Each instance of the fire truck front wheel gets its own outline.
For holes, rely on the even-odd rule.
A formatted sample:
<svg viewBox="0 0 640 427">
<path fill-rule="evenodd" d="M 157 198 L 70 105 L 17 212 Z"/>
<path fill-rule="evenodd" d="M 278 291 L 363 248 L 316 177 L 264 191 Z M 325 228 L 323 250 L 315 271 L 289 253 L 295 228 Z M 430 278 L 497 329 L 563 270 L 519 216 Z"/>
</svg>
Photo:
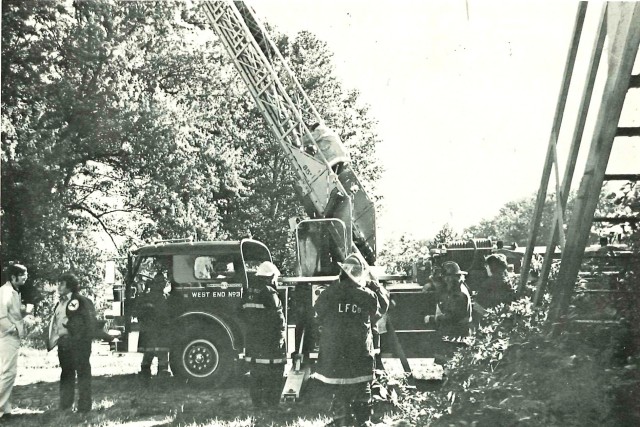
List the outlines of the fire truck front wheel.
<svg viewBox="0 0 640 427">
<path fill-rule="evenodd" d="M 172 351 L 171 358 L 171 369 L 177 376 L 187 381 L 200 382 L 212 382 L 219 383 L 224 381 L 232 370 L 233 359 L 229 344 L 224 340 L 213 335 L 200 333 L 189 335 Z"/>
</svg>

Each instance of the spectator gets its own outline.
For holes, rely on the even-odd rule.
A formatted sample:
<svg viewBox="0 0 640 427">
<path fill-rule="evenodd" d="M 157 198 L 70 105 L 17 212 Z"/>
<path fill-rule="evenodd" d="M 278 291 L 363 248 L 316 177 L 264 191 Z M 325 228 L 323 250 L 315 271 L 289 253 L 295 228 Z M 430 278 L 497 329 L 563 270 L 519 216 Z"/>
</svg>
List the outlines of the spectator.
<svg viewBox="0 0 640 427">
<path fill-rule="evenodd" d="M 76 374 L 78 381 L 78 401 L 77 408 L 78 412 L 87 412 L 91 410 L 92 401 L 91 392 L 91 367 L 90 363 L 91 345 L 96 329 L 95 309 L 91 300 L 79 294 L 79 281 L 75 275 L 68 273 L 61 276 L 58 282 L 59 303 L 55 306 L 49 328 L 48 349 L 52 350 L 56 345 L 58 349 L 58 356 L 61 369 L 60 388 L 60 410 L 72 409 L 75 397 L 75 382 Z"/>
<path fill-rule="evenodd" d="M 21 307 L 21 300 L 18 292 L 25 283 L 28 277 L 28 272 L 26 267 L 20 264 L 10 264 L 5 270 L 7 281 L 0 288 L 0 418 L 5 418 L 11 416 L 12 409 L 10 398 L 17 374 L 18 352 L 21 340 L 25 335 L 23 317 L 26 313 Z"/>
<path fill-rule="evenodd" d="M 276 287 L 277 282 L 280 272 L 272 262 L 265 261 L 258 267 L 255 277 L 251 278 L 248 288 L 242 298 L 243 318 L 246 326 L 245 341 L 245 359 L 250 365 L 250 394 L 254 407 L 259 408 L 278 405 L 282 389 L 286 358 L 285 337 L 286 323 L 282 305 Z"/>
<path fill-rule="evenodd" d="M 160 260 L 156 260 L 156 275 L 146 283 L 146 293 L 141 294 L 138 301 L 138 316 L 140 324 L 140 342 L 139 346 L 144 352 L 141 364 L 140 376 L 144 379 L 149 379 L 151 375 L 151 367 L 154 357 L 158 359 L 157 376 L 171 376 L 169 369 L 169 357 L 167 337 L 170 324 L 169 309 L 164 291 L 168 284 L 167 273 L 167 266 Z"/>
<path fill-rule="evenodd" d="M 372 335 L 372 324 L 382 316 L 381 302 L 388 307 L 388 299 L 376 281 L 365 282 L 365 267 L 359 257 L 353 254 L 345 259 L 344 263 L 338 263 L 341 269 L 339 282 L 331 285 L 319 295 L 315 307 L 320 328 L 320 345 L 318 365 L 315 377 L 321 381 L 333 387 L 334 399 L 333 404 L 335 425 L 366 425 L 371 419 L 371 388 L 370 383 L 374 377 L 374 349 Z"/>
</svg>

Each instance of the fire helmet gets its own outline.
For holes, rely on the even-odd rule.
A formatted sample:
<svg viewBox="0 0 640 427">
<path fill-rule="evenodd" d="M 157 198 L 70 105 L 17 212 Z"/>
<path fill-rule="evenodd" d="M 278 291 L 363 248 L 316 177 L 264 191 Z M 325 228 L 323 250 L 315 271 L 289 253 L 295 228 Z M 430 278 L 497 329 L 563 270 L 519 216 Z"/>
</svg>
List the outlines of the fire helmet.
<svg viewBox="0 0 640 427">
<path fill-rule="evenodd" d="M 358 284 L 363 284 L 365 277 L 365 270 L 362 262 L 360 258 L 355 254 L 350 254 L 342 263 L 338 262 L 338 264 L 342 270 L 346 273 L 349 278 Z"/>
<path fill-rule="evenodd" d="M 280 272 L 276 266 L 272 262 L 268 261 L 265 261 L 259 265 L 256 271 L 256 276 L 276 277 L 280 277 Z"/>
</svg>

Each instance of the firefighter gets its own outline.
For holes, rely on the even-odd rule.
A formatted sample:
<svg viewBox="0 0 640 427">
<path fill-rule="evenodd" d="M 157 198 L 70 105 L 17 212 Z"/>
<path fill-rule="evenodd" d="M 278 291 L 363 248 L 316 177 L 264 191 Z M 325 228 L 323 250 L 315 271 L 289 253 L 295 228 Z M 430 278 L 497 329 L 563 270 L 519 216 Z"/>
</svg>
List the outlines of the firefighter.
<svg viewBox="0 0 640 427">
<path fill-rule="evenodd" d="M 167 338 L 169 325 L 169 310 L 164 290 L 167 285 L 166 267 L 162 261 L 156 259 L 156 274 L 146 285 L 146 293 L 141 294 L 139 301 L 138 314 L 140 325 L 140 347 L 144 349 L 144 353 L 142 361 L 140 374 L 144 380 L 151 378 L 151 367 L 154 357 L 158 359 L 157 376 L 170 376 L 167 346 Z"/>
<path fill-rule="evenodd" d="M 514 293 L 512 280 L 509 275 L 506 256 L 502 254 L 491 254 L 485 260 L 488 277 L 478 283 L 474 304 L 474 310 L 483 314 L 486 309 L 495 307 L 502 303 L 509 304 L 513 299 Z"/>
<path fill-rule="evenodd" d="M 245 337 L 245 361 L 249 363 L 250 377 L 250 395 L 255 408 L 278 405 L 283 385 L 283 381 L 286 359 L 285 334 L 286 326 L 283 308 L 276 288 L 277 280 L 280 274 L 278 269 L 272 262 L 266 261 L 258 266 L 255 276 L 250 278 L 248 289 L 242 296 L 242 309 L 243 319 L 246 326 Z"/>
<path fill-rule="evenodd" d="M 374 377 L 374 349 L 372 335 L 372 324 L 382 316 L 381 303 L 388 307 L 388 298 L 376 281 L 366 281 L 365 266 L 359 257 L 354 254 L 347 257 L 343 263 L 338 263 L 341 269 L 339 281 L 331 285 L 319 295 L 315 306 L 320 332 L 320 344 L 318 364 L 314 377 L 333 388 L 334 398 L 332 406 L 334 411 L 334 425 L 364 425 L 370 421 L 371 413 L 371 388 L 370 384 Z"/>
<path fill-rule="evenodd" d="M 431 275 L 433 266 L 431 258 L 429 253 L 427 249 L 423 248 L 420 253 L 419 259 L 415 264 L 415 275 L 417 283 L 423 286 L 427 283 L 429 278 Z"/>
<path fill-rule="evenodd" d="M 425 316 L 425 323 L 431 326 L 435 326 L 441 335 L 454 338 L 465 337 L 470 334 L 472 323 L 472 305 L 470 293 L 465 283 L 465 276 L 467 272 L 461 270 L 458 264 L 452 261 L 448 261 L 443 263 L 441 268 L 435 270 L 432 279 L 432 284 L 435 288 L 437 299 L 436 314 Z"/>
</svg>

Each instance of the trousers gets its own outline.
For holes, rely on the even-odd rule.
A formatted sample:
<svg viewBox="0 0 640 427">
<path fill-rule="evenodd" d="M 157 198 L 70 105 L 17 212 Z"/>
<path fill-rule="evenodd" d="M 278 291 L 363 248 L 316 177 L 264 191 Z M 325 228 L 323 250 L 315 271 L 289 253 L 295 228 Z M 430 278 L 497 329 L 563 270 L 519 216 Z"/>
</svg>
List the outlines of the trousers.
<svg viewBox="0 0 640 427">
<path fill-rule="evenodd" d="M 158 374 L 163 371 L 168 371 L 169 367 L 169 356 L 168 352 L 164 351 L 160 351 L 156 352 L 152 351 L 147 351 L 143 353 L 143 358 L 141 364 L 141 370 L 146 372 L 150 372 L 151 367 L 154 357 L 158 357 Z"/>
<path fill-rule="evenodd" d="M 74 340 L 67 337 L 62 337 L 58 343 L 58 355 L 61 368 L 60 389 L 60 409 L 68 409 L 72 407 L 75 399 L 75 384 L 77 375 L 78 391 L 78 403 L 77 407 L 78 411 L 83 412 L 91 410 L 92 403 L 91 390 L 91 367 L 90 363 L 91 347 L 91 341 L 87 340 Z"/>
<path fill-rule="evenodd" d="M 20 338 L 14 335 L 6 335 L 0 338 L 0 416 L 6 413 L 9 414 L 12 410 L 10 399 L 13 387 L 16 379 L 17 373 L 18 352 L 20 345 Z"/>
<path fill-rule="evenodd" d="M 369 382 L 361 382 L 361 383 L 338 385 L 333 386 L 333 395 L 332 410 L 334 418 L 333 425 L 340 426 L 364 426 L 371 418 L 372 411 L 371 398 L 371 387 Z"/>
<path fill-rule="evenodd" d="M 271 406 L 278 405 L 283 386 L 283 377 L 285 366 L 284 364 L 264 364 L 252 363 L 250 369 L 250 394 L 254 407 Z"/>
</svg>

